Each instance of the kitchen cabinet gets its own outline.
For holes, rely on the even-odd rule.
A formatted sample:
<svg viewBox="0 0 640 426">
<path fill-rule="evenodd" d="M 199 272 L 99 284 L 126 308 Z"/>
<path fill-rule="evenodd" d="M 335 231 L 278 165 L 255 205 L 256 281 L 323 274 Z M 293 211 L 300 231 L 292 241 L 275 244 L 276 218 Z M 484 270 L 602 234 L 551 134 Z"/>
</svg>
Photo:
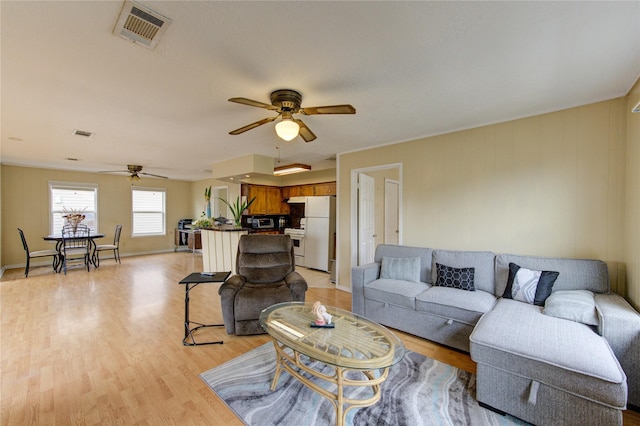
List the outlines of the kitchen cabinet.
<svg viewBox="0 0 640 426">
<path fill-rule="evenodd" d="M 247 200 L 255 199 L 251 205 L 248 210 L 248 214 L 252 215 L 257 214 L 266 214 L 266 206 L 267 202 L 266 197 L 266 187 L 258 185 L 248 185 L 247 192 Z"/>
<path fill-rule="evenodd" d="M 279 214 L 288 213 L 288 207 L 285 203 L 283 207 L 281 191 L 280 187 L 266 187 L 266 214 Z M 284 207 L 287 207 L 287 212 L 284 211 Z"/>
<path fill-rule="evenodd" d="M 282 198 L 287 199 L 297 196 L 315 196 L 336 195 L 337 193 L 335 180 L 332 182 L 327 182 L 312 184 L 301 185 L 282 187 Z"/>
<path fill-rule="evenodd" d="M 328 183 L 315 184 L 314 187 L 314 196 L 336 195 L 336 182 L 326 182 Z"/>
<path fill-rule="evenodd" d="M 283 200 L 281 188 L 277 187 L 261 185 L 251 185 L 247 184 L 246 189 L 247 199 L 250 200 L 255 197 L 255 201 L 251 205 L 248 210 L 248 215 L 273 214 L 289 214 L 289 207 Z"/>
</svg>

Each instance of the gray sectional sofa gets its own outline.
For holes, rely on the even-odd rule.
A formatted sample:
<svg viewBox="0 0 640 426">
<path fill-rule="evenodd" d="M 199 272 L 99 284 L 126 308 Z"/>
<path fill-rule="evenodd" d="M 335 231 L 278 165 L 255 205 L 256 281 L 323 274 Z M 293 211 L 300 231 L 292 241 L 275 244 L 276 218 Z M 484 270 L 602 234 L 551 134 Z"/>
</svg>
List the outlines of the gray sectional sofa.
<svg viewBox="0 0 640 426">
<path fill-rule="evenodd" d="M 352 268 L 352 311 L 392 328 L 468 352 L 477 364 L 477 399 L 482 404 L 538 425 L 564 424 L 622 424 L 622 411 L 627 405 L 640 406 L 640 315 L 621 297 L 611 291 L 606 263 L 602 261 L 522 256 L 484 252 L 438 250 L 429 248 L 386 245 L 378 245 L 373 263 Z M 527 287 L 526 274 L 532 274 L 537 285 Z"/>
</svg>

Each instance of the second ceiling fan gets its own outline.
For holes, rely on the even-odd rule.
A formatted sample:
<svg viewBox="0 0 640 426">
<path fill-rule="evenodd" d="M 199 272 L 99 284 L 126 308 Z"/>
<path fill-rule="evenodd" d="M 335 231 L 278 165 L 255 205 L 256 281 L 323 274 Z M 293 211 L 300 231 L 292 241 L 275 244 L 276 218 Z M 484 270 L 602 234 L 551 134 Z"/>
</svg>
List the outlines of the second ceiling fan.
<svg viewBox="0 0 640 426">
<path fill-rule="evenodd" d="M 312 115 L 331 114 L 356 114 L 356 109 L 349 104 L 301 108 L 302 95 L 298 92 L 290 89 L 281 89 L 271 93 L 270 97 L 271 105 L 261 102 L 241 97 L 231 98 L 228 101 L 255 107 L 263 108 L 269 110 L 276 111 L 278 115 L 266 118 L 229 132 L 232 135 L 238 135 L 252 129 L 275 120 L 281 116 L 281 121 L 276 124 L 276 131 L 279 137 L 288 141 L 293 139 L 299 134 L 306 142 L 310 142 L 316 139 L 316 135 L 299 119 L 293 117 L 294 114 Z"/>
</svg>

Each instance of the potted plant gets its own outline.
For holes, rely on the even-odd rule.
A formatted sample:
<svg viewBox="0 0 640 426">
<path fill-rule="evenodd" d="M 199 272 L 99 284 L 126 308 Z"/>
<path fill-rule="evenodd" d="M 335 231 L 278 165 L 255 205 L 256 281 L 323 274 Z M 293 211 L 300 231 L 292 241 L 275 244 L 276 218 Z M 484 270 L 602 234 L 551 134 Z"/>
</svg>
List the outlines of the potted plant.
<svg viewBox="0 0 640 426">
<path fill-rule="evenodd" d="M 234 203 L 230 203 L 226 200 L 222 198 L 219 199 L 224 202 L 229 208 L 233 216 L 235 225 L 237 227 L 241 227 L 242 214 L 245 210 L 249 208 L 256 198 L 255 197 L 248 201 L 241 201 L 241 197 L 239 195 Z"/>
</svg>

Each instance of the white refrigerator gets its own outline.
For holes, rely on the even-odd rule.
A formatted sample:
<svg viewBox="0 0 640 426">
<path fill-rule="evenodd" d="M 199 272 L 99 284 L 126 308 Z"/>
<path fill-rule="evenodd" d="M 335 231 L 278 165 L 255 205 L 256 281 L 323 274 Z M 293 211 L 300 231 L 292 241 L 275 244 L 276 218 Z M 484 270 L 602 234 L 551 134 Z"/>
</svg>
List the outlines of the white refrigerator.
<svg viewBox="0 0 640 426">
<path fill-rule="evenodd" d="M 329 272 L 330 267 L 329 260 L 335 258 L 335 201 L 335 196 L 311 196 L 306 199 L 305 212 L 306 223 L 305 230 L 305 267 L 319 270 Z"/>
</svg>

